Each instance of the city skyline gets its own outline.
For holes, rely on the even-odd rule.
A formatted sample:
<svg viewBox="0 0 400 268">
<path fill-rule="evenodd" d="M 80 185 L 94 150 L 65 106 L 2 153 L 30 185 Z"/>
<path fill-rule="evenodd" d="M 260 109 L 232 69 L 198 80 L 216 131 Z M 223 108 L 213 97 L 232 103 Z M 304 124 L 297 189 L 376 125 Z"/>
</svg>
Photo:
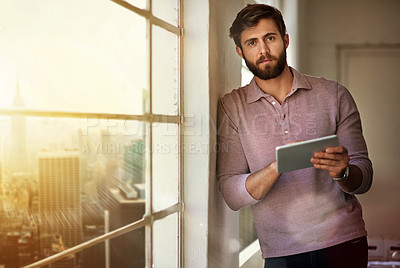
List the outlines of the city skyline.
<svg viewBox="0 0 400 268">
<path fill-rule="evenodd" d="M 19 265 L 40 259 L 52 253 L 49 244 L 42 246 L 41 234 L 47 233 L 48 238 L 61 236 L 67 247 L 75 246 L 68 242 L 67 234 L 59 234 L 57 230 L 46 230 L 40 223 L 52 217 L 52 211 L 43 216 L 44 190 L 62 195 L 56 184 L 70 180 L 79 181 L 79 196 L 82 212 L 76 212 L 82 223 L 83 241 L 105 233 L 104 218 L 105 208 L 109 209 L 113 219 L 110 224 L 116 228 L 140 219 L 150 203 L 151 210 L 158 211 L 179 202 L 178 189 L 181 145 L 180 140 L 180 58 L 180 32 L 171 30 L 171 25 L 179 30 L 180 7 L 176 3 L 154 2 L 152 13 L 162 24 L 150 22 L 145 15 L 135 12 L 114 1 L 79 0 L 61 1 L 2 0 L 0 6 L 0 63 L 0 119 L 0 183 L 3 189 L 0 193 L 0 267 L 7 261 L 6 268 L 19 266 L 15 263 L 19 258 Z M 78 155 L 79 176 L 70 174 L 56 182 L 51 170 L 51 156 L 46 165 L 40 165 L 41 155 L 74 154 Z M 103 249 L 92 248 L 76 254 L 76 266 L 85 265 L 84 257 L 101 256 Z M 68 211 L 60 211 L 59 216 L 65 220 L 57 219 L 52 222 L 69 225 Z M 144 259 L 144 228 L 136 234 L 142 242 L 137 244 Z M 124 206 L 130 202 L 136 217 L 129 218 Z M 147 9 L 146 1 L 139 0 L 134 3 L 135 7 Z M 61 210 L 59 201 L 49 194 L 48 199 L 58 205 L 54 209 Z M 60 161 L 57 169 L 61 175 L 66 172 Z M 115 247 L 127 247 L 121 242 L 114 243 Z M 145 261 L 138 257 L 138 262 L 144 265 Z M 10 258 L 3 252 L 6 247 Z M 6 241 L 13 241 L 8 248 Z"/>
<path fill-rule="evenodd" d="M 67 231 L 75 223 L 76 227 L 75 236 L 84 237 L 85 226 L 103 224 L 102 214 L 105 206 L 109 206 L 107 197 L 109 189 L 124 185 L 128 182 L 143 183 L 144 177 L 141 168 L 144 164 L 144 152 L 143 131 L 137 131 L 131 136 L 114 128 L 111 132 L 107 127 L 110 122 L 94 124 L 85 119 L 52 118 L 21 116 L 16 117 L 19 124 L 15 124 L 15 116 L 3 116 L 0 122 L 0 184 L 5 192 L 1 192 L 0 215 L 2 226 L 0 233 L 0 247 L 12 255 L 14 260 L 4 256 L 0 256 L 0 264 L 14 262 L 16 258 L 15 251 L 22 252 L 18 248 L 23 246 L 17 241 L 25 241 L 25 257 L 18 257 L 20 264 L 26 264 L 51 253 L 50 246 L 51 239 L 56 235 L 61 235 L 69 248 L 84 241 L 71 239 Z M 74 190 L 63 187 L 59 188 L 55 182 L 55 167 L 49 168 L 53 159 L 65 155 L 75 155 L 75 166 L 67 166 L 75 171 L 75 175 L 62 166 L 63 160 L 58 161 L 59 174 L 69 173 L 67 177 L 63 175 L 57 176 L 63 181 L 76 181 Z M 76 195 L 68 199 L 80 203 L 73 209 L 68 207 L 67 202 L 62 198 L 60 189 Z M 21 149 L 14 147 L 26 138 L 25 157 L 18 153 Z M 143 189 L 128 188 L 137 191 L 136 198 L 144 197 Z M 49 202 L 56 206 L 44 213 L 44 206 Z M 19 93 L 15 98 L 18 105 L 23 104 L 23 97 Z M 14 239 L 15 247 L 7 247 L 6 239 Z M 23 163 L 24 168 L 14 169 L 14 164 Z M 43 224 L 50 226 L 54 228 L 46 228 Z M 59 196 L 63 201 L 56 201 Z M 124 197 L 133 196 L 128 194 Z"/>
</svg>

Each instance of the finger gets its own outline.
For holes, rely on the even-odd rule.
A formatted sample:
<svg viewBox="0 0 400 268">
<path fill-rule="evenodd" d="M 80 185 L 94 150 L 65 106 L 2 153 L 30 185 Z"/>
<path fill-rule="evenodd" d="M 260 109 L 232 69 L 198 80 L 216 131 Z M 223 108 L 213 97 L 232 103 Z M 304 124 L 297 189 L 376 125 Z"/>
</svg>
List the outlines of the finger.
<svg viewBox="0 0 400 268">
<path fill-rule="evenodd" d="M 344 159 L 345 157 L 345 155 L 339 154 L 326 153 L 322 152 L 316 152 L 318 153 L 314 153 L 314 157 L 324 159 L 330 159 L 339 161 Z"/>
<path fill-rule="evenodd" d="M 334 170 L 338 169 L 333 166 L 321 164 L 314 164 L 314 168 L 320 169 L 327 170 L 331 172 L 332 171 L 336 171 Z"/>
<path fill-rule="evenodd" d="M 346 167 L 348 164 L 348 160 L 349 159 L 345 158 L 339 160 L 335 159 L 331 159 L 317 158 L 313 157 L 312 159 L 311 157 L 311 163 L 315 164 L 322 165 L 334 168 L 337 168 L 339 171 Z"/>
<path fill-rule="evenodd" d="M 336 147 L 330 147 L 326 148 L 325 152 L 328 153 L 345 154 L 347 154 L 348 153 L 347 148 L 346 148 L 342 146 L 338 146 Z"/>
<path fill-rule="evenodd" d="M 333 159 L 316 158 L 312 158 L 311 161 L 313 164 L 317 164 L 331 166 L 339 166 L 341 165 L 341 161 L 340 161 Z M 345 164 L 344 160 L 342 165 L 346 165 Z"/>
<path fill-rule="evenodd" d="M 343 169 L 336 167 L 327 165 L 315 164 L 314 163 L 314 168 L 319 169 L 325 170 L 329 171 L 330 176 L 335 177 L 339 177 Z"/>
</svg>

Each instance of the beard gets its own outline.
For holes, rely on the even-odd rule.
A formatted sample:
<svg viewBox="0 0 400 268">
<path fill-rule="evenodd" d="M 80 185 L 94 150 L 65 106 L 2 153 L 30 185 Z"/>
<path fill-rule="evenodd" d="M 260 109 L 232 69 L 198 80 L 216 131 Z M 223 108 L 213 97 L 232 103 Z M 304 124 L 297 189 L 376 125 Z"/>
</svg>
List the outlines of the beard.
<svg viewBox="0 0 400 268">
<path fill-rule="evenodd" d="M 286 49 L 284 49 L 280 55 L 276 58 L 269 55 L 265 56 L 263 55 L 256 61 L 256 65 L 246 59 L 246 58 L 243 52 L 242 54 L 245 61 L 246 65 L 253 74 L 257 77 L 263 80 L 267 80 L 275 78 L 279 76 L 283 71 L 285 67 L 286 63 Z M 270 66 L 266 65 L 264 70 L 258 67 L 258 64 L 267 59 L 270 60 L 277 60 L 277 61 L 276 65 L 272 66 Z"/>
</svg>

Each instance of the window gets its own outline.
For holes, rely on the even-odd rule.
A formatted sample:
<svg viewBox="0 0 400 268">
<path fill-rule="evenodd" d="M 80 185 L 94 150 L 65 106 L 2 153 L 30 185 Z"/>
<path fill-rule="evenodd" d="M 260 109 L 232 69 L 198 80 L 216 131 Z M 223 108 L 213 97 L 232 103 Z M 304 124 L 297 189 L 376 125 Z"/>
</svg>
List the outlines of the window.
<svg viewBox="0 0 400 268">
<path fill-rule="evenodd" d="M 0 4 L 0 159 L 0 265 L 17 264 L 22 267 L 72 249 L 88 241 L 101 241 L 50 263 L 50 268 L 61 263 L 86 267 L 123 267 L 161 267 L 166 263 L 171 267 L 181 267 L 182 193 L 182 104 L 181 45 L 182 41 L 181 8 L 180 0 L 80 1 L 46 0 L 39 1 L 21 0 L 3 0 Z"/>
</svg>

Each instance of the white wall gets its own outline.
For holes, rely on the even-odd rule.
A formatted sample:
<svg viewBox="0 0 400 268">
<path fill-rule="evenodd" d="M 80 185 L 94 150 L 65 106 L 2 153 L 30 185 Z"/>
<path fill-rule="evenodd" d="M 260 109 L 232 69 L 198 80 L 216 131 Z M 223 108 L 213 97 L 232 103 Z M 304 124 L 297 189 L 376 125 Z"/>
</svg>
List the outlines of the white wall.
<svg viewBox="0 0 400 268">
<path fill-rule="evenodd" d="M 304 36 L 300 45 L 303 53 L 301 68 L 303 72 L 315 75 L 323 76 L 330 79 L 337 79 L 336 52 L 336 44 L 353 44 L 400 43 L 400 18 L 399 14 L 400 6 L 400 1 L 396 0 L 334 0 L 300 0 L 300 17 L 301 34 Z"/>
<path fill-rule="evenodd" d="M 228 29 L 237 13 L 243 6 L 243 0 L 213 0 L 207 1 L 185 0 L 183 9 L 185 14 L 184 25 L 184 100 L 185 128 L 184 143 L 188 146 L 201 146 L 202 150 L 193 152 L 185 149 L 184 178 L 184 254 L 183 259 L 184 267 L 222 267 L 238 267 L 239 260 L 238 221 L 238 214 L 227 207 L 218 189 L 216 178 L 216 111 L 218 99 L 227 92 L 240 85 L 240 76 L 241 62 L 235 51 L 233 43 L 228 36 Z"/>
<path fill-rule="evenodd" d="M 210 140 L 210 171 L 209 216 L 209 241 L 208 245 L 209 259 L 209 267 L 238 267 L 239 263 L 239 228 L 238 213 L 230 210 L 226 205 L 218 189 L 218 185 L 216 179 L 216 152 L 213 148 L 216 143 L 216 125 L 217 101 L 226 93 L 240 86 L 241 58 L 235 53 L 235 46 L 233 42 L 229 37 L 229 28 L 237 14 L 244 5 L 243 0 L 214 0 L 210 2 L 210 86 Z"/>
<path fill-rule="evenodd" d="M 400 240 L 400 168 L 398 164 L 387 165 L 394 162 L 388 157 L 397 157 L 397 163 L 399 158 L 397 133 L 399 129 L 398 111 L 396 105 L 399 88 L 390 85 L 395 85 L 398 78 L 398 65 L 391 63 L 394 68 L 384 64 L 381 69 L 386 75 L 385 68 L 389 68 L 392 74 L 391 81 L 381 81 L 378 86 L 368 90 L 364 87 L 356 88 L 362 82 L 376 74 L 373 68 L 364 68 L 362 62 L 368 62 L 373 67 L 380 62 L 390 62 L 385 59 L 387 51 L 385 44 L 395 44 L 400 45 L 400 0 L 334 0 L 301 0 L 299 12 L 302 37 L 300 45 L 301 57 L 300 71 L 317 76 L 323 76 L 329 79 L 338 80 L 347 86 L 352 85 L 349 89 L 355 99 L 360 111 L 366 139 L 375 171 L 374 182 L 370 191 L 363 195 L 358 196 L 364 210 L 364 217 L 369 236 L 393 236 Z M 352 60 L 353 75 L 344 79 L 340 74 L 344 72 L 341 68 L 343 55 L 344 50 Z M 382 52 L 374 52 L 375 61 L 364 52 L 367 47 L 379 47 Z M 383 76 L 373 76 L 377 79 L 383 79 Z M 387 131 L 396 132 L 388 135 Z M 357 75 L 360 82 L 355 81 Z M 382 135 L 376 135 L 379 130 Z M 350 49 L 343 49 L 344 45 Z"/>
<path fill-rule="evenodd" d="M 184 14 L 184 67 L 184 114 L 186 118 L 184 124 L 184 144 L 188 146 L 200 146 L 203 144 L 209 144 L 209 125 L 202 123 L 202 117 L 207 121 L 208 116 L 209 98 L 208 92 L 209 82 L 209 44 L 208 40 L 209 30 L 209 6 L 208 1 L 185 0 L 183 4 Z M 184 217 L 183 224 L 184 230 L 183 245 L 184 249 L 183 254 L 183 267 L 196 267 L 203 268 L 207 267 L 208 219 L 209 181 L 209 158 L 207 152 L 194 153 L 189 150 L 185 150 L 184 155 Z"/>
</svg>

